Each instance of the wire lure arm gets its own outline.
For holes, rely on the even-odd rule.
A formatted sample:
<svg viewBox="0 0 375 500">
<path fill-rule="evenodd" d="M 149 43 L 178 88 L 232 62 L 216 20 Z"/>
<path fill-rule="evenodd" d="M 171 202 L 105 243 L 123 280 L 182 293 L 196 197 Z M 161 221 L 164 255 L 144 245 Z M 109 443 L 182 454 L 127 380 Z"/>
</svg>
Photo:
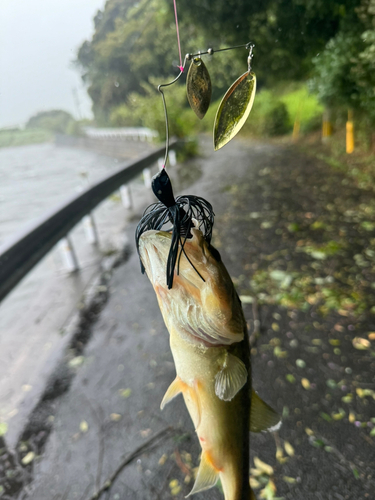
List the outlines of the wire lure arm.
<svg viewBox="0 0 375 500">
<path fill-rule="evenodd" d="M 162 88 L 167 87 L 172 85 L 179 80 L 182 75 L 184 71 L 187 60 L 185 56 L 183 65 L 180 68 L 180 72 L 176 78 L 170 82 L 169 83 L 161 84 L 158 87 L 158 91 L 160 92 L 162 99 L 164 111 L 166 128 L 166 148 L 164 160 L 163 164 L 163 168 L 165 168 L 167 164 L 169 153 L 169 122 L 167 108 L 164 93 L 162 89 Z"/>
</svg>

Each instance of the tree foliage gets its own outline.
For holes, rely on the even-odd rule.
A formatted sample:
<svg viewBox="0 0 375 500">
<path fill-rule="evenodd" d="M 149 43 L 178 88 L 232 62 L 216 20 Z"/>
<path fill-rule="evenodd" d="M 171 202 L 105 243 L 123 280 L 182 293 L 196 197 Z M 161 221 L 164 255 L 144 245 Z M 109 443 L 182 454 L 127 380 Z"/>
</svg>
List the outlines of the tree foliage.
<svg viewBox="0 0 375 500">
<path fill-rule="evenodd" d="M 210 0 L 178 0 L 182 53 L 245 43 L 252 40 L 256 46 L 253 64 L 260 86 L 271 86 L 283 80 L 305 80 L 314 75 L 314 84 L 324 103 L 343 106 L 349 101 L 365 108 L 373 101 L 373 77 L 372 67 L 375 53 L 374 0 L 253 0 L 249 2 Z M 77 60 L 92 99 L 95 117 L 99 123 L 108 123 L 116 115 L 115 108 L 129 104 L 130 96 L 149 96 L 147 84 L 152 80 L 161 83 L 177 75 L 179 63 L 172 0 L 107 0 L 105 8 L 95 16 L 95 32 L 91 40 L 85 41 L 79 50 Z M 214 99 L 219 98 L 234 79 L 246 70 L 246 49 L 240 49 L 205 58 L 213 81 Z M 125 121 L 123 107 L 120 121 Z"/>
<path fill-rule="evenodd" d="M 40 112 L 30 118 L 26 124 L 26 128 L 41 129 L 56 133 L 67 133 L 71 127 L 76 123 L 72 115 L 65 111 L 61 110 L 51 110 L 47 111 Z"/>
<path fill-rule="evenodd" d="M 374 70 L 375 52 L 375 0 L 363 0 L 358 8 L 353 11 L 350 23 L 346 23 L 340 31 L 329 41 L 321 54 L 313 59 L 315 74 L 311 82 L 312 89 L 317 92 L 321 101 L 331 108 L 353 108 L 368 116 L 375 123 L 375 74 Z"/>
<path fill-rule="evenodd" d="M 184 16 L 190 16 L 212 40 L 217 40 L 229 44 L 236 44 L 240 41 L 252 40 L 256 45 L 256 67 L 261 81 L 268 83 L 288 79 L 296 79 L 305 78 L 311 68 L 311 57 L 324 48 L 325 43 L 338 31 L 342 22 L 359 2 L 355 0 L 344 0 L 340 1 L 330 0 L 253 0 L 249 2 L 239 2 L 235 0 L 227 0 L 223 2 L 215 0 L 180 0 L 181 5 Z"/>
<path fill-rule="evenodd" d="M 88 85 L 88 91 L 94 105 L 94 114 L 100 121 L 105 121 L 113 108 L 125 102 L 128 95 L 135 91 L 142 91 L 142 83 L 147 82 L 150 76 L 156 76 L 164 78 L 171 73 L 173 58 L 169 48 L 175 44 L 175 36 L 171 28 L 173 13 L 168 11 L 166 3 L 162 0 L 142 0 L 137 4 L 132 0 L 108 0 L 104 11 L 98 13 L 95 19 L 95 33 L 91 41 L 84 42 L 78 53 L 78 61 L 85 72 L 83 77 Z"/>
<path fill-rule="evenodd" d="M 157 79 L 151 78 L 149 83 L 143 85 L 143 93 L 141 94 L 134 92 L 129 95 L 126 103 L 115 108 L 112 112 L 110 117 L 111 123 L 117 126 L 127 126 L 131 125 L 147 127 L 157 131 L 161 139 L 165 139 L 166 124 L 165 124 L 163 107 L 161 98 L 157 90 Z M 197 119 L 193 113 L 186 106 L 186 93 L 185 86 L 177 84 L 168 89 L 168 105 L 169 131 L 171 135 L 178 137 L 183 137 L 189 134 L 196 124 Z"/>
</svg>

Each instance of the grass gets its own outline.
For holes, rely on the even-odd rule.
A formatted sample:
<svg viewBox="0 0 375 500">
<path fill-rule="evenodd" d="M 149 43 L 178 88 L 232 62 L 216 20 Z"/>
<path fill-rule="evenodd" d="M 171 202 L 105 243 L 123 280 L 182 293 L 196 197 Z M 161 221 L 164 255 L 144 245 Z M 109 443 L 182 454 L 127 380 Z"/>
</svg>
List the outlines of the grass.
<svg viewBox="0 0 375 500">
<path fill-rule="evenodd" d="M 310 93 L 306 83 L 292 83 L 281 85 L 273 89 L 263 89 L 257 92 L 251 113 L 243 129 L 243 133 L 258 137 L 282 135 L 287 134 L 292 132 L 295 120 L 299 120 L 300 124 L 300 132 L 307 133 L 320 128 L 324 107 L 320 104 L 315 95 Z M 284 115 L 280 108 L 284 107 Z"/>
<path fill-rule="evenodd" d="M 279 98 L 286 106 L 290 117 L 293 123 L 297 118 L 300 122 L 302 131 L 308 131 L 315 127 L 318 122 L 320 127 L 321 118 L 324 108 L 313 94 L 309 93 L 306 84 L 300 84 L 295 88 L 280 95 Z"/>
<path fill-rule="evenodd" d="M 0 147 L 4 147 L 19 146 L 30 144 L 48 142 L 53 139 L 53 133 L 42 129 L 27 129 L 23 130 L 15 129 L 10 130 L 0 130 Z"/>
</svg>

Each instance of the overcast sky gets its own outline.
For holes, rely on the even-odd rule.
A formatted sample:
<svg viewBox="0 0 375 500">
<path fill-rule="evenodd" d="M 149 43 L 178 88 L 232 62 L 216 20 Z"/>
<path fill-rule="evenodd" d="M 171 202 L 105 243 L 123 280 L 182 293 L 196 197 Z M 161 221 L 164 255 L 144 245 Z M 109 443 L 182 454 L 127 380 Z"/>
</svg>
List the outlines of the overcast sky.
<svg viewBox="0 0 375 500">
<path fill-rule="evenodd" d="M 0 0 L 0 128 L 17 125 L 23 125 L 29 117 L 39 111 L 54 109 L 64 109 L 78 118 L 78 112 L 73 95 L 73 89 L 77 89 L 82 117 L 91 116 L 91 103 L 82 85 L 79 73 L 70 62 L 75 59 L 77 49 L 83 41 L 93 34 L 93 18 L 98 9 L 104 7 L 105 0 Z"/>
</svg>

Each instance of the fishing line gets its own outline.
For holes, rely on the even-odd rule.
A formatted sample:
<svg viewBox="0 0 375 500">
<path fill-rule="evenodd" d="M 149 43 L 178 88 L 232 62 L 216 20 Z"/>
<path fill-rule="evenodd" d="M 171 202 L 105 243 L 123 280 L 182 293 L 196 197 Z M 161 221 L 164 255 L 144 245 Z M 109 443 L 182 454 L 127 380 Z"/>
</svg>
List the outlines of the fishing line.
<svg viewBox="0 0 375 500">
<path fill-rule="evenodd" d="M 183 71 L 182 60 L 181 53 L 181 49 L 179 31 L 179 26 L 178 22 L 177 9 L 176 0 L 173 0 L 174 6 L 175 19 L 177 38 L 179 55 L 180 67 L 179 65 L 180 71 Z"/>
<path fill-rule="evenodd" d="M 186 58 L 185 58 L 183 66 L 180 67 L 180 73 L 175 79 L 168 83 L 164 84 L 160 84 L 158 87 L 158 91 L 160 92 L 162 99 L 165 119 L 166 131 L 166 139 L 165 154 L 162 168 L 164 169 L 166 167 L 168 159 L 169 153 L 169 121 L 166 102 L 164 94 L 162 88 L 167 87 L 173 84 L 180 78 L 183 73 L 186 62 Z"/>
</svg>

